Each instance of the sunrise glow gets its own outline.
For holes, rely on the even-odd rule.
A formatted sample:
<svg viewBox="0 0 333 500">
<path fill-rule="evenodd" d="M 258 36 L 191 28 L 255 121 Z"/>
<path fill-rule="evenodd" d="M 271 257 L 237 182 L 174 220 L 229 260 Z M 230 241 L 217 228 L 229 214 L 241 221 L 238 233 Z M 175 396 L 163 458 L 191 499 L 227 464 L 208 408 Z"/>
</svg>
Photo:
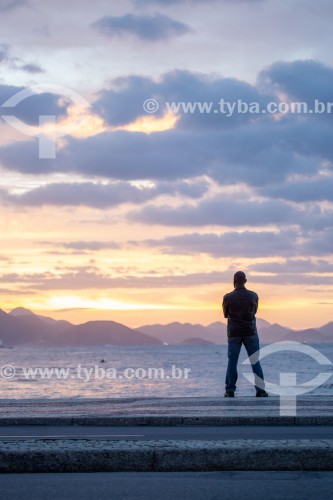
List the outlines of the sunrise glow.
<svg viewBox="0 0 333 500">
<path fill-rule="evenodd" d="M 259 293 L 259 317 L 296 328 L 314 327 L 332 321 L 333 289 L 332 227 L 333 201 L 332 119 L 323 107 L 333 99 L 328 90 L 332 88 L 333 59 L 329 41 L 332 37 L 330 8 L 326 6 L 301 9 L 292 2 L 285 8 L 283 2 L 143 2 L 86 2 L 83 9 L 59 0 L 57 8 L 37 0 L 33 2 L 8 2 L 0 5 L 3 22 L 0 49 L 0 127 L 1 213 L 0 288 L 1 308 L 6 311 L 20 306 L 77 322 L 98 319 L 118 320 L 131 326 L 142 323 L 195 322 L 206 324 L 222 320 L 221 299 L 232 287 L 233 273 L 242 268 L 248 275 L 248 287 Z M 311 111 L 298 114 L 286 110 L 294 102 L 304 102 Z M 100 19 L 117 19 L 116 28 L 101 29 Z M 269 102 L 281 107 L 279 112 L 268 112 Z M 256 103 L 259 113 L 244 110 L 251 103 Z M 156 10 L 161 16 L 150 16 Z"/>
</svg>

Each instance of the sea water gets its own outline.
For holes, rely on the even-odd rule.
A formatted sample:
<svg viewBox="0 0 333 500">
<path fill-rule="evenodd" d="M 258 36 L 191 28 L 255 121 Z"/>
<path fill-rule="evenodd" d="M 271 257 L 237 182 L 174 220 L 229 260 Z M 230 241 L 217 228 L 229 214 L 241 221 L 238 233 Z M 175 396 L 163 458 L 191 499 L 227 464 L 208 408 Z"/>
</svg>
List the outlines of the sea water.
<svg viewBox="0 0 333 500">
<path fill-rule="evenodd" d="M 0 399 L 63 398 L 105 398 L 152 397 L 221 397 L 224 392 L 224 382 L 227 363 L 227 346 L 223 345 L 187 346 L 171 345 L 135 347 L 110 346 L 51 348 L 15 347 L 11 349 L 0 349 Z M 310 381 L 311 390 L 308 394 L 321 395 L 333 395 L 333 344 L 306 346 L 299 344 L 299 352 L 284 348 L 279 352 L 272 352 L 264 355 L 261 361 L 265 379 L 274 384 L 279 384 L 281 374 L 295 373 L 297 385 Z M 239 395 L 254 395 L 254 388 L 242 373 L 251 373 L 251 366 L 242 363 L 247 357 L 244 346 L 239 357 L 237 391 Z M 319 387 L 311 386 L 311 381 L 320 373 L 331 373 L 331 377 Z M 325 364 L 320 364 L 319 358 L 321 354 L 327 357 Z M 313 349 L 309 355 L 308 349 Z"/>
</svg>

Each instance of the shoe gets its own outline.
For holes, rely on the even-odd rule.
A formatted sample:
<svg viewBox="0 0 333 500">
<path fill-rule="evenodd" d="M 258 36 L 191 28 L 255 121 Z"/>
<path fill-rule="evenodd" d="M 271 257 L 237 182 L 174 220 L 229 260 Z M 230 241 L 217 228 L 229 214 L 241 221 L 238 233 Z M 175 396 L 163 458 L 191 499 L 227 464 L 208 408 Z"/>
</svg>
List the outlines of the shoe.
<svg viewBox="0 0 333 500">
<path fill-rule="evenodd" d="M 224 397 L 234 397 L 234 391 L 226 391 L 224 395 Z"/>
<path fill-rule="evenodd" d="M 261 390 L 256 392 L 256 397 L 268 397 L 268 393 L 264 390 Z"/>
</svg>

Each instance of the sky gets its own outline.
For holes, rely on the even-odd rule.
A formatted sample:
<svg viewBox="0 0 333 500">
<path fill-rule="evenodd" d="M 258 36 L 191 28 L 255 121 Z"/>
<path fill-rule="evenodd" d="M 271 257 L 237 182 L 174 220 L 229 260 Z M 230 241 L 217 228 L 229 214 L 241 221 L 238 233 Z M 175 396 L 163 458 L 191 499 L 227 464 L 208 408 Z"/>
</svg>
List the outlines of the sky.
<svg viewBox="0 0 333 500">
<path fill-rule="evenodd" d="M 331 27 L 333 8 L 331 0 L 218 0 L 130 0 L 124 1 L 34 0 L 0 0 L 0 234 L 0 306 L 5 312 L 20 306 L 76 323 L 100 319 L 119 321 L 129 326 L 177 321 L 207 324 L 222 320 L 221 299 L 232 287 L 232 276 L 237 270 L 246 271 L 249 289 L 255 290 L 260 296 L 259 317 L 295 328 L 316 327 L 333 320 L 333 143 L 333 33 Z"/>
</svg>

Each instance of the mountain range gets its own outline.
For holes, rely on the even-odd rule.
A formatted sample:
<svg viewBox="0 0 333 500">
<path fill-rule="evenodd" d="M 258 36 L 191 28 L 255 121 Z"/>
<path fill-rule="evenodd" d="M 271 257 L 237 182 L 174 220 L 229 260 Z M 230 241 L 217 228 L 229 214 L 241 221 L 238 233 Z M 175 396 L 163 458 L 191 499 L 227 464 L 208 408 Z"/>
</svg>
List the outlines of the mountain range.
<svg viewBox="0 0 333 500">
<path fill-rule="evenodd" d="M 74 325 L 67 321 L 59 320 L 58 321 L 51 318 L 38 315 L 27 309 L 23 308 L 17 308 L 8 313 L 0 310 L 0 339 L 5 346 L 23 345 L 57 345 L 61 346 L 72 345 L 76 346 L 87 345 L 113 344 L 118 345 L 134 345 L 161 344 L 160 340 L 112 321 L 91 321 L 78 325 Z"/>
<path fill-rule="evenodd" d="M 74 325 L 67 321 L 59 320 L 36 314 L 25 308 L 19 307 L 7 313 L 0 309 L 0 339 L 4 346 L 27 345 L 83 346 L 90 345 L 158 345 L 163 343 L 172 344 L 194 345 L 199 344 L 223 344 L 227 343 L 226 332 L 226 324 L 222 322 L 214 322 L 207 326 L 196 324 L 175 322 L 164 325 L 158 324 L 146 325 L 133 329 L 113 321 L 91 321 L 78 325 Z M 333 321 L 319 328 L 298 331 L 276 324 L 272 324 L 261 318 L 257 318 L 257 325 L 262 344 L 288 340 L 310 343 L 333 342 Z"/>
</svg>

